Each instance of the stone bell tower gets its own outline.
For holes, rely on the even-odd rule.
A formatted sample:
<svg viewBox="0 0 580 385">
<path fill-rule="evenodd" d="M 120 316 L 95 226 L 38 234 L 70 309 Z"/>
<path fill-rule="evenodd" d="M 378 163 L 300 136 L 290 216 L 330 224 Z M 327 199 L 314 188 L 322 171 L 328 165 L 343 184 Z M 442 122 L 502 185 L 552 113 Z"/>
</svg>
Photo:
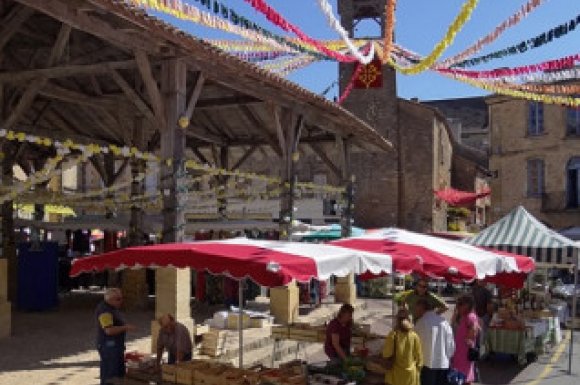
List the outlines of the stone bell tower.
<svg viewBox="0 0 580 385">
<path fill-rule="evenodd" d="M 399 200 L 400 160 L 397 153 L 397 145 L 399 137 L 398 106 L 395 69 L 387 65 L 383 65 L 377 57 L 373 62 L 363 68 L 350 95 L 344 102 L 343 106 L 361 119 L 368 123 L 393 143 L 395 148 L 388 153 L 370 153 L 359 150 L 353 152 L 351 161 L 352 169 L 356 177 L 355 210 L 355 225 L 365 227 L 380 227 L 400 225 L 401 210 Z M 385 9 L 388 0 L 338 0 L 338 8 L 343 27 L 348 31 L 351 38 L 372 39 L 382 40 L 386 26 Z M 341 95 L 350 82 L 356 67 L 356 63 L 339 63 L 339 87 Z"/>
</svg>

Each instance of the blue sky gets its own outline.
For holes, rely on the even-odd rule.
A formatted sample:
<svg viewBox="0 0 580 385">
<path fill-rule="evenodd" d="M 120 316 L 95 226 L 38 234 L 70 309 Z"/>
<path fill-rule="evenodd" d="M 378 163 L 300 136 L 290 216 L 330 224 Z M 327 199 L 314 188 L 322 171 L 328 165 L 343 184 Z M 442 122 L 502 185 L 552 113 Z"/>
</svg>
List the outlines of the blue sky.
<svg viewBox="0 0 580 385">
<path fill-rule="evenodd" d="M 443 36 L 465 0 L 398 0 L 395 33 L 397 43 L 421 54 L 428 54 Z M 491 52 L 533 37 L 580 14 L 580 0 L 548 0 L 519 24 L 508 30 L 497 40 L 483 50 L 480 54 Z M 488 33 L 522 6 L 528 0 L 481 0 L 472 17 L 443 56 L 448 57 L 460 51 Z M 484 91 L 440 76 L 430 71 L 422 74 L 410 76 L 398 75 L 397 84 L 398 94 L 405 98 L 417 97 L 423 100 L 444 99 L 480 95 L 485 95 Z M 338 35 L 328 25 L 315 0 L 266 0 L 269 4 L 311 36 L 320 39 L 337 39 Z M 527 52 L 481 65 L 478 69 L 519 66 L 557 58 L 580 52 L 580 28 L 548 45 Z M 320 62 L 292 73 L 288 78 L 319 94 L 337 78 L 338 65 L 334 62 Z M 249 19 L 272 31 L 284 34 L 242 0 L 220 0 L 224 4 L 231 7 Z M 225 38 L 238 39 L 237 35 L 231 35 L 189 23 L 163 17 L 168 21 L 200 38 Z M 360 34 L 377 35 L 381 32 L 370 22 L 361 26 Z M 331 98 L 339 92 L 336 87 L 327 96 Z M 332 5 L 337 13 L 336 0 L 330 0 Z M 196 0 L 185 0 L 195 5 L 200 5 Z"/>
</svg>

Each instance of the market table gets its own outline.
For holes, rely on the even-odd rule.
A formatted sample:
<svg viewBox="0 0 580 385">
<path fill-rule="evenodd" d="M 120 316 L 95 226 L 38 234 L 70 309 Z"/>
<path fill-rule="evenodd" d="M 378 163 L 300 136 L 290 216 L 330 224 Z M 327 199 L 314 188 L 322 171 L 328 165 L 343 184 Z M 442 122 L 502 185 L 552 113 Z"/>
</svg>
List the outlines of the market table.
<svg viewBox="0 0 580 385">
<path fill-rule="evenodd" d="M 490 353 L 499 353 L 515 355 L 520 365 L 525 365 L 527 362 L 527 353 L 535 353 L 535 341 L 529 328 L 525 329 L 519 329 L 515 330 L 511 329 L 505 329 L 494 327 L 490 327 L 487 331 L 485 341 L 486 339 L 486 351 Z"/>
</svg>

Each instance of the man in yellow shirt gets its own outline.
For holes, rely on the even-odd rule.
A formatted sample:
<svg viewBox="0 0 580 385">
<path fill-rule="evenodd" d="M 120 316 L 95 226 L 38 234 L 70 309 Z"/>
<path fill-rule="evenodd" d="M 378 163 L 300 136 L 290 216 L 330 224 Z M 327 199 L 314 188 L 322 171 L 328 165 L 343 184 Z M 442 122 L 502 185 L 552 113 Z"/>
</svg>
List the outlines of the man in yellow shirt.
<svg viewBox="0 0 580 385">
<path fill-rule="evenodd" d="M 437 314 L 444 314 L 448 309 L 448 307 L 444 300 L 428 290 L 428 281 L 422 278 L 417 281 L 414 289 L 402 292 L 396 295 L 394 299 L 399 306 L 407 309 L 412 317 L 414 322 L 417 322 L 418 318 L 415 312 L 415 303 L 421 298 L 423 298 Z"/>
<path fill-rule="evenodd" d="M 104 301 L 98 305 L 95 312 L 95 316 L 97 323 L 97 347 L 100 358 L 100 384 L 105 385 L 109 383 L 108 381 L 117 377 L 124 377 L 125 373 L 125 365 L 124 358 L 126 333 L 135 330 L 135 325 L 126 324 L 119 311 L 123 299 L 121 291 L 116 288 L 108 288 L 104 295 Z"/>
</svg>

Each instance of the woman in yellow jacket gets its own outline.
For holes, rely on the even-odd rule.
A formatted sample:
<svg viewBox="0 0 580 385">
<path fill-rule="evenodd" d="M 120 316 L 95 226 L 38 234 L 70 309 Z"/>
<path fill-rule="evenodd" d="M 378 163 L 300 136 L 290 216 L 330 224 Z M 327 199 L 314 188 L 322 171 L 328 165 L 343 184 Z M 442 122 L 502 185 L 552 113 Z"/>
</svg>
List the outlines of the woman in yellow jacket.
<svg viewBox="0 0 580 385">
<path fill-rule="evenodd" d="M 389 385 L 420 385 L 420 373 L 422 365 L 422 350 L 420 340 L 417 334 L 413 331 L 413 327 L 407 310 L 402 309 L 397 314 L 395 327 L 386 338 L 383 353 L 383 358 L 389 358 L 394 355 L 394 362 L 391 369 L 386 370 L 385 382 Z"/>
</svg>

